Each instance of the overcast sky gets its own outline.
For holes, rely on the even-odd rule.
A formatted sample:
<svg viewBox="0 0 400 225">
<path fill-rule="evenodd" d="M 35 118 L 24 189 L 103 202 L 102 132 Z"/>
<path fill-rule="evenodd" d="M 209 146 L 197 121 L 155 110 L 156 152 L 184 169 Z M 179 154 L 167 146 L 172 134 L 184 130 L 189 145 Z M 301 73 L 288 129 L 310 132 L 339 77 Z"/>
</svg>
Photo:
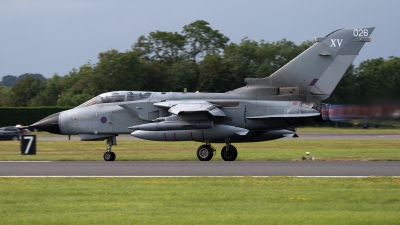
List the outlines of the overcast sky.
<svg viewBox="0 0 400 225">
<path fill-rule="evenodd" d="M 7 75 L 20 75 L 26 73 L 40 73 L 49 78 L 55 73 L 62 76 L 67 74 L 74 68 L 78 68 L 89 61 L 96 64 L 98 53 L 112 49 L 116 49 L 123 52 L 130 49 L 140 35 L 147 35 L 151 32 L 158 30 L 162 31 L 181 32 L 183 26 L 198 20 L 204 20 L 210 23 L 211 28 L 218 30 L 233 42 L 238 43 L 245 37 L 258 41 L 263 40 L 273 42 L 285 38 L 298 44 L 307 40 L 313 40 L 315 36 L 324 36 L 333 31 L 340 28 L 377 27 L 371 36 L 373 41 L 366 44 L 354 62 L 356 66 L 362 61 L 381 57 L 400 56 L 400 41 L 396 39 L 400 36 L 400 0 L 388 0 L 381 1 L 373 0 L 306 0 L 302 1 L 288 0 L 271 1 L 259 0 L 139 0 L 1 0 L 0 5 L 0 77 Z"/>
</svg>

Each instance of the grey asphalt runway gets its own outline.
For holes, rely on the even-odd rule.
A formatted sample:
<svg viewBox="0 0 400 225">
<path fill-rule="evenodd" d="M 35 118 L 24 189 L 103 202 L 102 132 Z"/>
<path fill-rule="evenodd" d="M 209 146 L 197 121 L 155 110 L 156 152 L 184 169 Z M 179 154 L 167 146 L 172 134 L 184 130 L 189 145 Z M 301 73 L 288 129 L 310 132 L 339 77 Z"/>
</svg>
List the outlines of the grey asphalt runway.
<svg viewBox="0 0 400 225">
<path fill-rule="evenodd" d="M 341 162 L 331 161 L 327 162 L 317 161 L 283 162 L 272 162 L 268 161 L 260 162 L 245 162 L 241 161 L 229 162 L 220 161 L 216 162 L 142 162 L 131 161 L 129 162 L 95 162 L 91 161 L 83 162 L 81 161 L 77 162 L 0 162 L 0 176 L 400 176 L 400 161 L 378 161 L 356 162 Z"/>
<path fill-rule="evenodd" d="M 0 176 L 400 176 L 400 161 L 379 161 L 357 162 L 332 161 L 328 162 L 316 161 L 284 162 L 245 162 L 241 161 L 229 162 L 217 161 L 219 162 L 141 162 L 137 161 L 123 162 L 119 161 L 111 162 L 75 162 L 0 162 Z M 372 140 L 396 140 L 400 138 L 400 135 L 387 135 L 365 134 L 356 135 L 338 134 L 307 134 L 299 136 L 301 138 L 285 138 L 275 141 L 286 140 L 317 139 L 324 140 L 335 139 Z M 68 140 L 68 136 L 61 136 L 41 137 L 37 137 L 38 141 L 58 141 Z M 121 135 L 116 138 L 119 140 L 141 140 L 128 135 Z M 79 140 L 79 136 L 72 136 L 71 140 Z"/>
</svg>

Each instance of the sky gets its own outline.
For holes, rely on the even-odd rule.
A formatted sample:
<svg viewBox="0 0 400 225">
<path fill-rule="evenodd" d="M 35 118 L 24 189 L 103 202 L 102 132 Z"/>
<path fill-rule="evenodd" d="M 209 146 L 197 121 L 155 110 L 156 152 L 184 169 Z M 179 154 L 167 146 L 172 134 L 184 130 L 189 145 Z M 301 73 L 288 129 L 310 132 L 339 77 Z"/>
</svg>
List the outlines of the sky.
<svg viewBox="0 0 400 225">
<path fill-rule="evenodd" d="M 197 20 L 206 20 L 212 29 L 218 30 L 230 39 L 230 42 L 239 43 L 247 36 L 250 40 L 275 42 L 285 38 L 298 44 L 318 36 L 324 36 L 333 31 L 342 28 L 376 27 L 372 35 L 372 43 L 366 43 L 354 63 L 357 67 L 360 62 L 381 57 L 400 56 L 400 41 L 395 38 L 400 36 L 400 0 L 329 0 L 306 0 L 302 1 L 288 0 L 271 1 L 261 0 L 199 0 L 195 1 L 185 0 L 69 0 L 1 0 L 0 5 L 0 78 L 6 75 L 18 76 L 25 73 L 39 73 L 48 78 L 56 73 L 61 76 L 68 74 L 73 68 L 77 69 L 86 63 L 98 63 L 97 54 L 113 49 L 123 52 L 128 51 L 141 35 L 147 36 L 153 31 L 181 32 L 183 27 Z"/>
</svg>

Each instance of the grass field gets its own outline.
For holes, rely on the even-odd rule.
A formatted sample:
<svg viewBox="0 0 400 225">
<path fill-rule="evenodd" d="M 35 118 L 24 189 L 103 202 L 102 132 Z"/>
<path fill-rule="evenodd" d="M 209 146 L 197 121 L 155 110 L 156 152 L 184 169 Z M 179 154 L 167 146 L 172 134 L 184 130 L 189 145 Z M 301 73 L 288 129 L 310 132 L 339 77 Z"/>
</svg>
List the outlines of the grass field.
<svg viewBox="0 0 400 225">
<path fill-rule="evenodd" d="M 400 177 L 343 178 L 247 177 L 217 177 L 163 178 L 22 178 L 0 177 L 0 224 L 234 224 L 396 224 L 400 224 Z M 235 144 L 239 151 L 238 160 L 300 160 L 307 150 L 318 160 L 400 160 L 400 140 L 317 140 L 283 139 L 268 142 Z M 20 160 L 49 160 L 53 161 L 80 160 L 102 161 L 102 154 L 106 147 L 105 142 L 55 141 L 37 141 L 37 155 L 19 155 L 19 142 L 5 141 L 0 143 L 0 161 Z M 113 148 L 117 155 L 117 160 L 188 160 L 198 161 L 195 152 L 200 143 L 190 142 L 161 142 L 120 140 Z M 299 129 L 299 134 L 332 133 L 358 134 L 368 132 L 368 134 L 400 134 L 395 130 L 368 130 L 312 128 Z M 214 144 L 219 154 L 212 160 L 220 160 L 219 151 L 224 144 Z M 44 132 L 38 136 L 48 136 Z"/>
<path fill-rule="evenodd" d="M 327 161 L 338 160 L 364 161 L 369 160 L 400 160 L 400 140 L 314 140 L 288 139 L 254 143 L 239 143 L 235 145 L 239 152 L 237 160 L 242 161 L 262 161 L 266 160 L 275 161 L 290 161 L 301 160 L 301 156 L 305 156 L 305 152 L 309 152 L 319 161 L 323 160 Z M 88 161 L 103 161 L 102 155 L 106 148 L 106 143 L 101 141 L 91 142 L 72 141 L 37 141 L 37 155 L 19 155 L 20 147 L 19 142 L 6 141 L 0 142 L 0 161 L 29 161 L 33 160 L 58 161 L 83 160 Z M 116 160 L 121 161 L 133 160 L 134 161 L 148 161 L 152 160 L 165 161 L 197 161 L 196 151 L 200 143 L 192 142 L 162 142 L 134 140 L 121 140 L 111 149 L 118 155 Z M 217 150 L 217 154 L 212 160 L 222 160 L 220 156 L 220 150 L 225 144 L 212 144 Z"/>
<path fill-rule="evenodd" d="M 320 224 L 400 224 L 400 178 L 306 178 L 272 177 L 268 178 L 238 177 L 215 178 L 207 177 L 194 177 L 192 178 L 0 178 L 0 224 L 7 224 Z"/>
</svg>

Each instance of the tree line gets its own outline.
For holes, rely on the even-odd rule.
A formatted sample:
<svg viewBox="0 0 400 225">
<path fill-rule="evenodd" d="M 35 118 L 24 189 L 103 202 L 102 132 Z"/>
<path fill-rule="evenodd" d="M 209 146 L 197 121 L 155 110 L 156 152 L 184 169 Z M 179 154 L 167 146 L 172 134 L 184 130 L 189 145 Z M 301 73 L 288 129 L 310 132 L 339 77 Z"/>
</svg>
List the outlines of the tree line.
<svg viewBox="0 0 400 225">
<path fill-rule="evenodd" d="M 56 106 L 71 107 L 76 106 L 101 93 L 119 90 L 160 91 L 181 91 L 186 87 L 189 91 L 212 92 L 224 92 L 244 86 L 243 78 L 256 77 L 267 77 L 312 45 L 312 41 L 306 41 L 298 45 L 291 41 L 284 39 L 276 42 L 256 41 L 243 38 L 240 43 L 229 43 L 229 38 L 218 31 L 211 28 L 208 22 L 199 20 L 183 27 L 180 33 L 176 32 L 156 31 L 146 36 L 140 36 L 131 49 L 125 52 L 114 50 L 99 53 L 98 62 L 94 64 L 89 62 L 63 76 L 55 74 L 50 78 L 45 80 L 29 75 L 10 88 L 0 84 L 0 106 L 4 107 L 47 106 Z M 357 67 L 352 65 L 346 73 L 327 102 L 332 103 L 362 103 L 384 99 L 389 100 L 395 100 L 400 93 L 398 86 L 400 82 L 400 59 L 395 56 L 387 59 L 380 58 L 364 61 Z"/>
<path fill-rule="evenodd" d="M 7 87 L 11 87 L 15 85 L 17 83 L 24 79 L 28 76 L 30 76 L 34 78 L 41 79 L 39 80 L 45 81 L 46 79 L 42 74 L 32 73 L 26 73 L 19 76 L 7 75 L 3 77 L 2 78 L 1 84 Z"/>
</svg>

